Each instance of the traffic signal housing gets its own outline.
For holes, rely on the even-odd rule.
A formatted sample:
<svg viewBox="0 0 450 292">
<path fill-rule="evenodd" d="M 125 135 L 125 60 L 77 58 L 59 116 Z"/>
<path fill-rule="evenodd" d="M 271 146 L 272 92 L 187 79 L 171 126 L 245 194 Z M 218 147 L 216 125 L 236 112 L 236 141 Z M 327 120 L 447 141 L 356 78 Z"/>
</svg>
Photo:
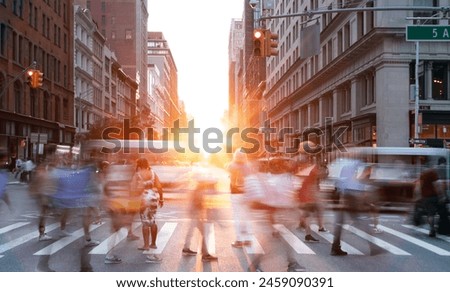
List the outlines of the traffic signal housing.
<svg viewBox="0 0 450 292">
<path fill-rule="evenodd" d="M 279 38 L 278 34 L 276 34 L 272 33 L 268 28 L 266 31 L 265 29 L 265 38 L 264 36 L 265 41 L 264 46 L 265 44 L 265 56 L 274 56 L 278 55 L 278 38 Z"/>
<path fill-rule="evenodd" d="M 35 70 L 36 80 L 36 86 L 39 87 L 39 88 L 43 86 L 43 75 L 44 75 L 41 71 L 37 70 Z"/>
<path fill-rule="evenodd" d="M 253 32 L 253 44 L 254 42 L 253 52 L 254 56 L 259 57 L 265 57 L 266 53 L 265 52 L 265 30 L 263 29 L 255 29 Z"/>
<path fill-rule="evenodd" d="M 31 69 L 27 71 L 27 81 L 30 87 L 35 89 L 38 88 L 42 87 L 43 83 L 43 73 L 40 71 L 35 69 Z"/>
<path fill-rule="evenodd" d="M 29 69 L 31 70 L 28 70 L 26 74 L 27 74 L 27 82 L 30 87 L 33 87 L 33 83 L 34 71 L 36 70 L 32 69 Z"/>
</svg>

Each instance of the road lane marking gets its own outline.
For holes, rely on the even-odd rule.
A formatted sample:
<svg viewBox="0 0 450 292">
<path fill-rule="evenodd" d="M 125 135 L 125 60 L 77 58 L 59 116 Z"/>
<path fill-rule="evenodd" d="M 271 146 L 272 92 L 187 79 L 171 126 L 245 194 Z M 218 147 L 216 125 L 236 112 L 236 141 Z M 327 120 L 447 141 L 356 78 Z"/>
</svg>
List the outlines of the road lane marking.
<svg viewBox="0 0 450 292">
<path fill-rule="evenodd" d="M 411 254 L 389 243 L 371 235 L 356 228 L 352 226 L 345 224 L 344 223 L 343 228 L 374 244 L 396 255 L 411 255 Z"/>
<path fill-rule="evenodd" d="M 348 254 L 353 255 L 363 255 L 365 254 L 354 247 L 344 241 L 341 241 L 341 246 L 342 250 L 346 251 Z M 325 239 L 330 243 L 333 243 L 334 237 L 335 236 L 330 233 L 322 232 L 319 232 L 318 234 Z M 313 229 L 317 229 L 319 228 L 318 225 L 314 224 L 311 224 L 311 228 Z"/>
<path fill-rule="evenodd" d="M 287 229 L 284 225 L 280 224 L 274 224 L 273 227 L 280 232 L 280 234 L 293 249 L 299 254 L 315 254 L 315 252 L 311 249 L 302 241 L 294 234 Z"/>
<path fill-rule="evenodd" d="M 33 254 L 36 255 L 50 255 L 54 254 L 63 248 L 75 241 L 84 236 L 84 232 L 83 228 L 81 228 L 72 233 L 71 232 L 69 236 L 64 237 L 49 245 L 35 253 Z M 97 225 L 92 225 L 90 226 L 90 230 L 91 232 L 102 225 L 103 224 L 99 224 Z"/>
<path fill-rule="evenodd" d="M 20 223 L 15 223 L 5 227 L 1 228 L 0 229 L 0 234 L 3 234 L 10 231 L 21 227 L 29 224 L 31 222 L 18 222 Z"/>
<path fill-rule="evenodd" d="M 412 243 L 428 250 L 439 255 L 446 256 L 450 256 L 450 252 L 433 245 L 426 242 L 422 240 L 415 238 L 411 236 L 392 229 L 382 225 L 378 225 L 378 226 L 381 230 L 396 236 L 402 239 Z"/>
<path fill-rule="evenodd" d="M 419 227 L 411 225 L 405 225 L 401 225 L 406 228 L 412 229 L 421 233 L 429 235 L 429 230 L 424 228 Z M 436 237 L 439 239 L 441 239 L 447 242 L 450 242 L 450 238 L 449 236 L 437 234 Z"/>
<path fill-rule="evenodd" d="M 29 233 L 1 245 L 0 246 L 0 253 L 7 251 L 25 243 L 35 238 L 38 238 L 39 234 L 37 231 L 34 231 Z M 46 231 L 48 232 L 53 230 L 59 227 L 61 223 L 57 222 L 59 223 L 54 223 L 50 225 L 46 226 Z"/>
<path fill-rule="evenodd" d="M 128 232 L 126 228 L 122 228 L 116 232 L 112 234 L 105 240 L 95 247 L 88 253 L 90 254 L 94 254 L 105 255 L 116 246 L 123 240 L 127 238 Z M 140 222 L 133 222 L 132 227 L 132 231 L 138 228 L 143 224 Z"/>
<path fill-rule="evenodd" d="M 167 245 L 176 228 L 177 224 L 177 223 L 168 222 L 163 225 L 163 226 L 158 233 L 156 243 L 157 247 L 158 248 L 153 250 L 151 249 L 148 251 L 144 251 L 143 254 L 161 254 L 164 249 Z"/>
</svg>

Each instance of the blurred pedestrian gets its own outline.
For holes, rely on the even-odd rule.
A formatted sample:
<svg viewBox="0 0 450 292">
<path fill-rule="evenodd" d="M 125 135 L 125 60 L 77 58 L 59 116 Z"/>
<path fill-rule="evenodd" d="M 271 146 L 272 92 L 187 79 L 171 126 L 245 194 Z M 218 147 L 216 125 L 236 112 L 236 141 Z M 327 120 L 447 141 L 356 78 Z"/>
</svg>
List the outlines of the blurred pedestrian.
<svg viewBox="0 0 450 292">
<path fill-rule="evenodd" d="M 234 206 L 233 207 L 233 211 L 236 233 L 236 240 L 231 243 L 232 247 L 239 248 L 251 245 L 251 229 L 248 216 L 248 210 L 246 207 L 244 196 L 233 197 Z M 240 148 L 234 152 L 232 162 L 228 165 L 227 169 L 230 175 L 230 185 L 232 194 L 239 185 L 239 191 L 244 192 L 244 185 L 245 177 L 252 172 L 248 162 L 247 154 Z"/>
<path fill-rule="evenodd" d="M 315 157 L 309 156 L 304 157 L 306 158 L 298 164 L 298 170 L 297 174 L 301 173 L 303 178 L 302 184 L 298 192 L 298 197 L 300 204 L 301 214 L 299 226 L 301 228 L 305 228 L 305 242 L 319 242 L 319 240 L 312 236 L 312 233 L 310 225 L 310 220 L 311 214 L 315 213 L 318 221 L 319 232 L 327 232 L 328 230 L 324 227 L 323 218 L 323 212 L 324 208 L 320 200 L 319 194 L 320 190 L 319 185 L 321 178 L 321 166 L 315 162 Z"/>
<path fill-rule="evenodd" d="M 8 158 L 5 150 L 1 149 L 0 150 L 0 200 L 4 201 L 9 208 L 11 209 L 11 205 L 9 197 L 7 191 L 7 184 L 9 180 L 9 171 L 7 167 Z"/>
<path fill-rule="evenodd" d="M 52 240 L 52 237 L 48 235 L 45 231 L 46 218 L 52 206 L 52 196 L 55 194 L 56 190 L 55 180 L 53 178 L 51 174 L 53 170 L 54 165 L 49 161 L 44 162 L 39 164 L 36 169 L 35 174 L 32 178 L 29 185 L 29 192 L 31 196 L 35 199 L 38 205 L 40 212 L 38 225 L 39 237 L 39 241 L 43 241 Z"/>
<path fill-rule="evenodd" d="M 190 193 L 189 197 L 191 221 L 186 236 L 182 253 L 183 256 L 193 256 L 198 255 L 196 251 L 191 250 L 190 245 L 196 228 L 200 233 L 202 241 L 201 246 L 202 260 L 203 262 L 218 261 L 217 257 L 211 254 L 208 250 L 205 234 L 205 223 L 207 219 L 205 200 L 205 194 L 208 193 L 215 188 L 216 181 L 211 180 L 207 175 L 199 174 L 194 174 L 193 180 L 194 178 L 195 187 Z"/>
<path fill-rule="evenodd" d="M 36 166 L 32 159 L 29 156 L 26 161 L 22 164 L 22 170 L 20 178 L 20 181 L 24 183 L 29 183 L 31 179 L 32 173 Z"/>
<path fill-rule="evenodd" d="M 416 204 L 416 210 L 420 206 L 423 208 L 427 217 L 427 221 L 429 225 L 429 237 L 436 237 L 435 215 L 436 216 L 440 206 L 440 198 L 444 197 L 444 192 L 439 183 L 438 184 L 439 177 L 438 173 L 435 168 L 430 167 L 424 170 L 421 174 L 418 182 L 419 186 L 420 194 L 421 198 Z"/>
<path fill-rule="evenodd" d="M 118 238 L 118 234 L 121 228 L 131 229 L 132 221 L 135 213 L 136 203 L 130 196 L 131 190 L 131 183 L 135 170 L 133 164 L 113 163 L 105 168 L 105 180 L 103 185 L 104 189 L 104 207 L 110 217 L 112 236 L 110 236 L 107 243 L 108 251 L 105 257 L 104 264 L 118 264 L 122 263 L 122 259 L 115 252 L 114 246 L 115 248 Z"/>
<path fill-rule="evenodd" d="M 17 157 L 16 153 L 12 153 L 11 157 L 10 158 L 8 166 L 9 166 L 9 170 L 11 173 L 15 173 L 16 167 L 16 163 Z"/>
<path fill-rule="evenodd" d="M 57 167 L 52 171 L 56 185 L 56 191 L 53 197 L 53 202 L 56 208 L 62 210 L 60 234 L 62 236 L 71 235 L 65 229 L 70 210 L 82 212 L 83 227 L 86 247 L 95 246 L 101 242 L 92 239 L 90 233 L 90 226 L 95 210 L 99 203 L 101 191 L 99 188 L 101 186 L 96 177 L 94 165 L 86 164 L 82 162 L 78 162 L 69 166 Z"/>
<path fill-rule="evenodd" d="M 338 211 L 336 215 L 336 220 L 334 230 L 334 237 L 330 254 L 334 256 L 344 256 L 349 254 L 341 249 L 341 239 L 344 222 L 344 218 L 346 213 L 350 215 L 355 225 L 359 224 L 362 230 L 367 234 L 373 233 L 373 230 L 371 230 L 369 224 L 361 223 L 358 216 L 362 211 L 366 211 L 367 206 L 366 202 L 367 192 L 373 191 L 372 187 L 363 181 L 359 180 L 358 173 L 359 168 L 362 166 L 361 161 L 349 159 L 341 169 L 337 187 L 342 196 L 344 204 L 343 209 Z M 370 255 L 380 254 L 381 250 L 369 241 Z"/>
<path fill-rule="evenodd" d="M 151 168 L 147 159 L 145 158 L 139 158 L 136 163 L 136 171 L 131 184 L 134 188 L 133 191 L 140 197 L 140 208 L 139 212 L 142 224 L 142 232 L 144 244 L 143 246 L 137 249 L 141 250 L 157 249 L 156 243 L 158 231 L 158 228 L 155 216 L 159 205 L 160 209 L 164 204 L 163 191 L 161 184 L 157 175 Z M 147 256 L 146 262 L 152 263 L 161 261 L 161 258 L 153 254 Z M 158 191 L 159 197 L 155 193 L 154 188 Z"/>
<path fill-rule="evenodd" d="M 263 224 L 262 228 L 271 233 L 272 236 L 265 236 L 263 242 L 268 252 L 264 254 L 255 254 L 251 256 L 250 263 L 248 271 L 255 272 L 263 272 L 262 264 L 265 257 L 274 256 L 287 258 L 287 272 L 297 272 L 306 271 L 306 268 L 299 264 L 292 249 L 283 237 L 283 235 L 277 227 L 280 225 L 279 218 L 285 218 L 291 215 L 292 210 L 298 210 L 299 205 L 295 195 L 296 186 L 298 183 L 295 176 L 291 172 L 294 170 L 290 167 L 291 162 L 281 157 L 276 157 L 273 159 L 269 160 L 269 169 L 270 173 L 255 173 L 246 177 L 245 184 L 245 195 L 246 201 L 253 212 L 263 212 L 267 219 L 263 221 L 258 220 L 259 224 Z M 286 216 L 276 216 L 281 214 Z"/>
</svg>

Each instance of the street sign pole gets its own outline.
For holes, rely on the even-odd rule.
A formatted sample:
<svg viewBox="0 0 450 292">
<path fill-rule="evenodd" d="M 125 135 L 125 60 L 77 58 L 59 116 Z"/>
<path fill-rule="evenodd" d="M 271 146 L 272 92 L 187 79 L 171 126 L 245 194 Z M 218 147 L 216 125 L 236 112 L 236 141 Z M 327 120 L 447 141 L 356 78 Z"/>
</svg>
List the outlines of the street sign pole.
<svg viewBox="0 0 450 292">
<path fill-rule="evenodd" d="M 419 139 L 419 127 L 418 123 L 419 107 L 419 46 L 420 42 L 416 41 L 416 50 L 415 71 L 415 92 L 414 96 L 415 100 L 415 122 L 414 135 L 415 139 Z"/>
</svg>

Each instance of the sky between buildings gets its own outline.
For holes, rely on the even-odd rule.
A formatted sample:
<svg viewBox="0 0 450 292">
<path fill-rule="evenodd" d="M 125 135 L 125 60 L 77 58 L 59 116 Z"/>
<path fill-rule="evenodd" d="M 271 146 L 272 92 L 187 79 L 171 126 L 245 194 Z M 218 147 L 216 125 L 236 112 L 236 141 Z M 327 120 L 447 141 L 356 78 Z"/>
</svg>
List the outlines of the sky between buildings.
<svg viewBox="0 0 450 292">
<path fill-rule="evenodd" d="M 244 0 L 148 0 L 148 6 L 149 18 L 148 31 L 162 31 L 170 47 L 178 69 L 179 91 L 180 99 L 184 101 L 187 113 L 195 118 L 195 125 L 200 128 L 213 127 L 218 127 L 222 128 L 221 119 L 228 108 L 228 46 L 231 18 L 242 18 Z"/>
</svg>

